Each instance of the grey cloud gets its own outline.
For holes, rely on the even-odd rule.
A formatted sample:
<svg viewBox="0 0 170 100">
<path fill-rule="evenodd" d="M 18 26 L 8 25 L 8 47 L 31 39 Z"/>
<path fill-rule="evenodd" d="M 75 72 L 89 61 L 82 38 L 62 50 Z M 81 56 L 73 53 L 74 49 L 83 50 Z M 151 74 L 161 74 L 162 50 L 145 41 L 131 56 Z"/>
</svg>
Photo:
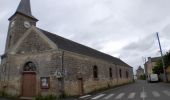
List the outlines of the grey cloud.
<svg viewBox="0 0 170 100">
<path fill-rule="evenodd" d="M 149 56 L 159 56 L 156 36 L 152 33 L 158 31 L 160 32 L 161 41 L 164 51 L 170 49 L 169 45 L 170 43 L 169 36 L 170 38 L 170 14 L 169 12 L 170 8 L 169 3 L 170 5 L 170 0 L 107 0 L 31 0 L 32 5 L 32 9 L 33 15 L 39 19 L 38 27 L 67 38 L 101 51 L 103 51 L 106 53 L 117 56 L 124 60 L 132 66 L 135 67 L 141 64 L 142 60 L 141 59 L 142 56 L 146 57 Z M 0 15 L 1 13 L 0 20 L 0 54 L 2 54 L 4 50 L 5 46 L 5 39 L 7 34 L 8 24 L 8 19 L 15 11 L 17 7 L 20 0 L 0 0 Z"/>
</svg>

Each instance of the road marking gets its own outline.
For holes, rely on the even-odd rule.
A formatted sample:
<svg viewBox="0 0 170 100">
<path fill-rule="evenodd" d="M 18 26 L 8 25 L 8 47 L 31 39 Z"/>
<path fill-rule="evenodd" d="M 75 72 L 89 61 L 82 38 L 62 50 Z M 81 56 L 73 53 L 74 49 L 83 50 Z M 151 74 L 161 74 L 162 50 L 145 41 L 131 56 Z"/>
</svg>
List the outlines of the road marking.
<svg viewBox="0 0 170 100">
<path fill-rule="evenodd" d="M 170 96 L 170 92 L 165 90 L 162 92 L 168 96 Z"/>
<path fill-rule="evenodd" d="M 140 97 L 144 100 L 146 100 L 144 99 L 148 96 L 146 96 L 146 92 L 145 91 L 143 86 L 143 93 L 142 91 Z"/>
<path fill-rule="evenodd" d="M 121 99 L 125 94 L 126 93 L 121 93 L 114 99 Z"/>
<path fill-rule="evenodd" d="M 103 98 L 103 99 L 107 100 L 106 99 L 112 98 L 111 97 L 115 95 L 113 94 L 109 94 L 109 95 Z"/>
<path fill-rule="evenodd" d="M 132 92 L 134 93 L 130 93 L 128 97 L 128 99 L 133 99 L 134 98 L 136 93 Z"/>
<path fill-rule="evenodd" d="M 92 95 L 84 95 L 86 96 L 81 96 L 80 99 L 82 99 L 90 96 Z"/>
<path fill-rule="evenodd" d="M 91 99 L 98 99 L 104 96 L 106 94 L 101 94 L 97 96 Z"/>
<path fill-rule="evenodd" d="M 145 92 L 141 92 L 140 98 L 141 97 L 142 98 L 146 98 L 147 97 Z"/>
<path fill-rule="evenodd" d="M 160 94 L 156 91 L 152 91 L 153 96 L 156 97 L 160 97 Z"/>
</svg>

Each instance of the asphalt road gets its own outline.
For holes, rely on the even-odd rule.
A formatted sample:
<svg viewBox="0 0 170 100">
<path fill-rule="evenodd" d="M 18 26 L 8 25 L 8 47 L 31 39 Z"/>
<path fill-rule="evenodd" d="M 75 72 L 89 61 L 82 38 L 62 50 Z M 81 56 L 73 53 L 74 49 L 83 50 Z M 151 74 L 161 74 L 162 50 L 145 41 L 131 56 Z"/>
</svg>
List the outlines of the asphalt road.
<svg viewBox="0 0 170 100">
<path fill-rule="evenodd" d="M 170 84 L 164 83 L 148 83 L 145 81 L 135 81 L 137 82 L 129 85 L 123 86 L 113 89 L 99 93 L 92 95 L 85 95 L 78 98 L 80 99 L 97 100 L 170 100 Z"/>
</svg>

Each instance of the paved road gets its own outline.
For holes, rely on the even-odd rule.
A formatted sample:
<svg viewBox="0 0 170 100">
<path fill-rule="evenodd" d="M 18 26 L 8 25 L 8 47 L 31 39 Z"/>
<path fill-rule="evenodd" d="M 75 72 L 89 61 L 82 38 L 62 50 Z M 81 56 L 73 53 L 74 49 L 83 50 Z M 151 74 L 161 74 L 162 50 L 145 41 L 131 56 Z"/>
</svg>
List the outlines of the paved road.
<svg viewBox="0 0 170 100">
<path fill-rule="evenodd" d="M 136 81 L 136 83 L 120 87 L 110 90 L 100 93 L 93 95 L 89 95 L 81 96 L 80 99 L 87 99 L 88 97 L 88 100 L 170 100 L 170 84 L 160 83 L 146 83 L 146 81 Z"/>
</svg>

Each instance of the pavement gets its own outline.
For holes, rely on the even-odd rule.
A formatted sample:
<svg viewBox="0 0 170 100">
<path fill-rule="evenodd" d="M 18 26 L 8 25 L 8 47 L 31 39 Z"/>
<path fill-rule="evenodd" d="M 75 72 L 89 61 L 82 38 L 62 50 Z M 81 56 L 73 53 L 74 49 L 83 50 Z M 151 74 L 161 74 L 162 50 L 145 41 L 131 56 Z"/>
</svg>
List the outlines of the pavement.
<svg viewBox="0 0 170 100">
<path fill-rule="evenodd" d="M 134 83 L 129 85 L 122 86 L 114 89 L 109 90 L 99 93 L 98 93 L 94 95 L 85 95 L 78 98 L 81 100 L 170 100 L 170 84 L 166 83 L 160 83 L 162 82 L 156 83 L 148 83 L 145 81 L 144 81 L 139 80 Z"/>
</svg>

